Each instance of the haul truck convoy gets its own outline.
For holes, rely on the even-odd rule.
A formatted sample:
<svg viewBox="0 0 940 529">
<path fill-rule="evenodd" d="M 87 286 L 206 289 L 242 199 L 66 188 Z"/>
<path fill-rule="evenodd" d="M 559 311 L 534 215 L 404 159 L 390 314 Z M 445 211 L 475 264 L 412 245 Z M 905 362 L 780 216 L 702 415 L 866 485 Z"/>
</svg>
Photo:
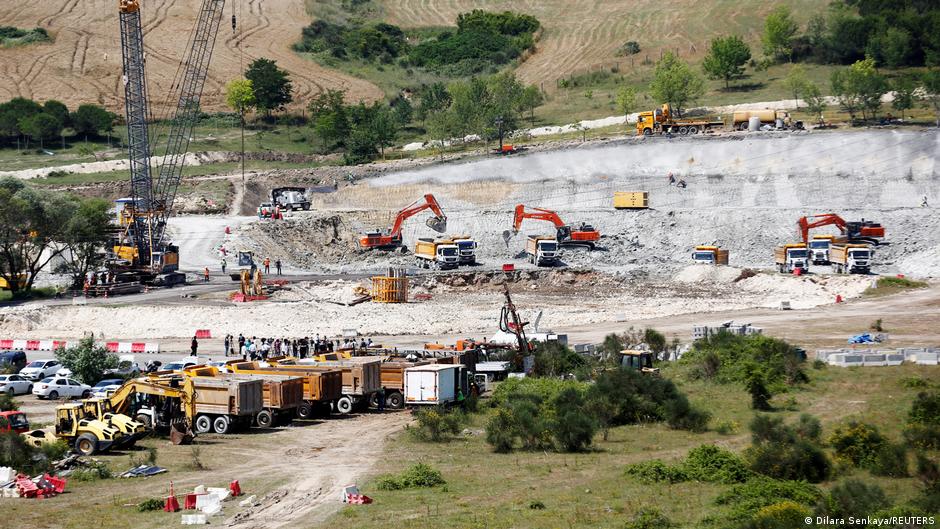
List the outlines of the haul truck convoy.
<svg viewBox="0 0 940 529">
<path fill-rule="evenodd" d="M 808 252 L 806 243 L 791 243 L 775 248 L 774 255 L 776 264 L 779 272 L 784 273 L 791 273 L 798 268 L 803 272 L 808 271 Z"/>
<path fill-rule="evenodd" d="M 841 274 L 866 274 L 870 273 L 872 251 L 868 245 L 860 244 L 833 244 L 829 249 L 829 261 L 831 264 L 833 272 Z"/>
<path fill-rule="evenodd" d="M 729 259 L 729 251 L 713 246 L 697 246 L 692 254 L 692 259 L 694 263 L 699 264 L 728 265 Z"/>
<path fill-rule="evenodd" d="M 278 358 L 269 358 L 267 362 L 273 366 L 289 372 L 311 372 L 340 370 L 342 374 L 342 396 L 333 403 L 335 411 L 342 414 L 350 413 L 356 405 L 364 401 L 368 403 L 372 394 L 380 390 L 381 386 L 381 360 L 377 358 L 363 358 L 357 357 L 341 361 L 317 362 L 310 360 L 299 360 L 288 356 Z"/>
<path fill-rule="evenodd" d="M 267 428 L 280 424 L 287 424 L 291 422 L 303 400 L 304 382 L 300 377 L 274 377 L 259 375 L 228 373 L 224 372 L 213 366 L 199 365 L 184 369 L 184 373 L 190 377 L 214 377 L 235 380 L 260 380 L 262 384 L 262 409 L 254 416 L 254 424 L 263 428 Z"/>
<path fill-rule="evenodd" d="M 240 360 L 234 360 L 226 363 L 226 368 L 237 374 L 243 374 L 258 375 L 273 379 L 301 378 L 303 386 L 302 402 L 297 406 L 297 416 L 302 419 L 312 419 L 319 414 L 328 415 L 333 403 L 343 397 L 342 370 L 309 370 L 283 369 L 277 366 L 262 367 L 256 362 L 248 362 Z"/>
<path fill-rule="evenodd" d="M 435 268 L 441 270 L 457 268 L 459 263 L 458 246 L 449 240 L 437 240 L 425 238 L 421 238 L 416 243 L 414 253 L 417 267 L 426 269 Z"/>
<path fill-rule="evenodd" d="M 529 236 L 526 240 L 525 251 L 528 261 L 537 266 L 553 266 L 559 262 L 559 253 L 557 240 L 553 237 L 549 236 Z"/>
</svg>

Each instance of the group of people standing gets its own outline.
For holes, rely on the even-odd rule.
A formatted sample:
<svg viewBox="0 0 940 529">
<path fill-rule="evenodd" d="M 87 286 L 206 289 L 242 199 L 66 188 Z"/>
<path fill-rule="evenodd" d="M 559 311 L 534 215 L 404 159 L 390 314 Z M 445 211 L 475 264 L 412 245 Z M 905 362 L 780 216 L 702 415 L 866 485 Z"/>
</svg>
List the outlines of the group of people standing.
<svg viewBox="0 0 940 529">
<path fill-rule="evenodd" d="M 233 356 L 253 360 L 264 360 L 269 357 L 284 356 L 291 356 L 303 358 L 317 354 L 332 352 L 341 348 L 369 347 L 372 343 L 371 339 L 358 343 L 354 340 L 332 340 L 318 334 L 314 337 L 288 338 L 269 338 L 247 337 L 240 333 L 237 337 L 229 334 L 224 337 L 224 353 L 226 357 Z"/>
</svg>

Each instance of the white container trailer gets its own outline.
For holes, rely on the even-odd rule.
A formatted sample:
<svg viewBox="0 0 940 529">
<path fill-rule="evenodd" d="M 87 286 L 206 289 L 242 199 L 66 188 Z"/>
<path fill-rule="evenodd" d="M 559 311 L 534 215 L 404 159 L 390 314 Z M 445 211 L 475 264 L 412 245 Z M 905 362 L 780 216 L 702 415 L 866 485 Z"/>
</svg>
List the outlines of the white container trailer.
<svg viewBox="0 0 940 529">
<path fill-rule="evenodd" d="M 460 364 L 430 364 L 406 368 L 404 374 L 405 404 L 410 405 L 443 404 L 454 402 L 457 398 L 457 389 L 459 385 L 459 374 L 464 366 Z"/>
</svg>

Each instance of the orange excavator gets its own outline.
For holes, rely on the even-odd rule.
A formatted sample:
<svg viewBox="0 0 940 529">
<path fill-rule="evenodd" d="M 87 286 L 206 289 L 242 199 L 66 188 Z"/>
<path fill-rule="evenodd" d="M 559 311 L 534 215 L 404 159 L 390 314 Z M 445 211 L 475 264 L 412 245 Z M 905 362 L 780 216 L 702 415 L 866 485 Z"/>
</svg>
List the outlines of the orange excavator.
<svg viewBox="0 0 940 529">
<path fill-rule="evenodd" d="M 397 215 L 391 230 L 367 232 L 358 240 L 361 248 L 382 248 L 389 249 L 398 247 L 402 245 L 402 226 L 405 220 L 429 208 L 435 216 L 427 219 L 426 223 L 432 230 L 442 233 L 446 232 L 447 219 L 435 198 L 432 194 L 425 194 L 423 199 L 415 202 L 401 210 Z"/>
<path fill-rule="evenodd" d="M 885 235 L 885 229 L 881 224 L 863 219 L 859 221 L 846 221 L 836 214 L 831 213 L 801 217 L 798 221 L 799 233 L 804 243 L 809 243 L 809 229 L 830 225 L 835 225 L 840 231 L 844 240 L 838 242 L 880 244 Z"/>
<path fill-rule="evenodd" d="M 578 245 L 593 248 L 600 237 L 600 233 L 593 226 L 583 223 L 577 227 L 566 225 L 555 211 L 539 208 L 531 208 L 531 211 L 527 211 L 525 205 L 519 203 L 515 208 L 513 228 L 514 233 L 519 233 L 524 219 L 542 220 L 551 222 L 555 225 L 557 242 L 562 245 Z"/>
</svg>

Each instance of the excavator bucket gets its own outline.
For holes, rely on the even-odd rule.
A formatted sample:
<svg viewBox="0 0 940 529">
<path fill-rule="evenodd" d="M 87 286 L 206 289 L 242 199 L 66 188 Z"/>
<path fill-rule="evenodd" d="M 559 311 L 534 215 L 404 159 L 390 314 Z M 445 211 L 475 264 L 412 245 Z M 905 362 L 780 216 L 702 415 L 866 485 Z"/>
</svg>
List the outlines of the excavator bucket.
<svg viewBox="0 0 940 529">
<path fill-rule="evenodd" d="M 432 217 L 427 219 L 426 223 L 428 227 L 437 232 L 442 233 L 446 232 L 447 222 L 446 217 Z"/>
<path fill-rule="evenodd" d="M 188 445 L 193 441 L 194 435 L 191 429 L 186 424 L 180 423 L 172 423 L 170 427 L 170 440 L 173 445 Z"/>
</svg>

